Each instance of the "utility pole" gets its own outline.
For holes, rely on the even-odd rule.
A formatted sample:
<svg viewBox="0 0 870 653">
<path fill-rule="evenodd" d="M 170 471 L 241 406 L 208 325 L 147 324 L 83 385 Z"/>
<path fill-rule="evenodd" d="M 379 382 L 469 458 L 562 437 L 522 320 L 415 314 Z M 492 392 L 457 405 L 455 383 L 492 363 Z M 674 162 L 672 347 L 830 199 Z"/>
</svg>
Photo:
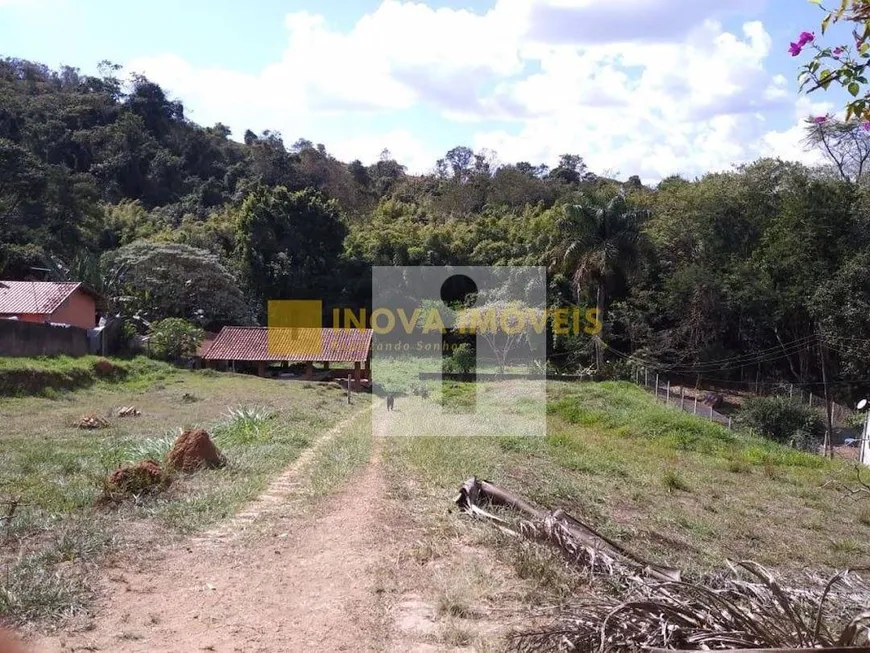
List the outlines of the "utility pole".
<svg viewBox="0 0 870 653">
<path fill-rule="evenodd" d="M 822 344 L 821 338 L 818 338 L 818 342 L 825 400 L 826 422 L 825 455 L 833 457 L 833 441 L 832 408 L 826 375 L 825 355 Z"/>
</svg>

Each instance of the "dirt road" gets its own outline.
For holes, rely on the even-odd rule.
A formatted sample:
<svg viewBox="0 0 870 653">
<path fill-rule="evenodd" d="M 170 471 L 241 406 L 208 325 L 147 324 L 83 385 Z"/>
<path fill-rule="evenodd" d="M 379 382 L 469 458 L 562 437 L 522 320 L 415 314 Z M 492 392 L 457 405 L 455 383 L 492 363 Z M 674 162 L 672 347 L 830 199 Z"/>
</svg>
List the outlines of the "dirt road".
<svg viewBox="0 0 870 653">
<path fill-rule="evenodd" d="M 406 550 L 415 544 L 407 535 L 407 512 L 387 490 L 381 455 L 386 438 L 375 432 L 370 461 L 313 510 L 300 510 L 300 493 L 304 494 L 304 473 L 314 456 L 347 428 L 349 420 L 325 434 L 248 507 L 213 530 L 140 558 L 122 558 L 105 570 L 94 620 L 87 629 L 55 635 L 33 642 L 35 653 L 86 651 L 187 653 L 193 651 L 237 652 L 350 651 L 422 652 L 476 650 L 464 630 L 440 622 L 433 586 L 426 587 L 433 574 L 410 560 Z M 492 624 L 478 623 L 485 631 L 490 633 Z M 442 560 L 438 574 L 444 575 Z"/>
<path fill-rule="evenodd" d="M 193 651 L 382 651 L 386 635 L 383 625 L 384 612 L 375 592 L 373 571 L 378 562 L 385 530 L 381 521 L 384 492 L 377 455 L 356 478 L 314 513 L 298 519 L 282 511 L 282 503 L 295 489 L 294 479 L 311 459 L 311 449 L 258 500 L 228 524 L 187 543 L 153 555 L 145 569 L 122 563 L 107 574 L 92 631 L 56 636 L 35 643 L 38 651 L 188 652 Z M 340 435 L 341 426 L 319 439 L 318 447 Z M 256 526 L 256 535 L 245 531 L 250 524 Z"/>
</svg>

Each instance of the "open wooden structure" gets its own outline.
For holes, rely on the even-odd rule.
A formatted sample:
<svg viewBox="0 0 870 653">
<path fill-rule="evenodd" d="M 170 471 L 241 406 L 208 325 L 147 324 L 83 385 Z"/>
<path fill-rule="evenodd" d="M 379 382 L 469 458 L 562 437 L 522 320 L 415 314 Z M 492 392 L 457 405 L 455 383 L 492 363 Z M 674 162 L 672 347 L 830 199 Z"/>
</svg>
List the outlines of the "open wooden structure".
<svg viewBox="0 0 870 653">
<path fill-rule="evenodd" d="M 270 364 L 280 363 L 285 367 L 291 364 L 305 364 L 305 379 L 314 379 L 314 364 L 322 364 L 330 378 L 345 378 L 352 375 L 354 389 L 360 390 L 363 378 L 370 378 L 372 330 L 368 329 L 263 327 L 243 327 L 229 326 L 223 328 L 202 356 L 204 366 L 212 368 L 235 368 L 236 363 L 254 364 L 260 376 L 267 376 Z M 334 364 L 352 365 L 352 368 L 330 368 Z"/>
</svg>

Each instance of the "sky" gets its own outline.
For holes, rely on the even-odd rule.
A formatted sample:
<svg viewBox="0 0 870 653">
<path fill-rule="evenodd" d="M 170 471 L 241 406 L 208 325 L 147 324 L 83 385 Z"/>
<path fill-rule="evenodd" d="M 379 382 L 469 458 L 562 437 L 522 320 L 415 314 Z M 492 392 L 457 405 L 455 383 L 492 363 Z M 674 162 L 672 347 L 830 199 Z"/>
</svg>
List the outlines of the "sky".
<svg viewBox="0 0 870 653">
<path fill-rule="evenodd" d="M 0 55 L 36 60 L 53 67 L 69 65 L 93 74 L 102 59 L 122 65 L 126 73 L 142 73 L 184 103 L 187 117 L 202 125 L 227 124 L 239 141 L 247 129 L 280 131 L 288 146 L 300 138 L 323 144 L 333 156 L 373 163 L 385 148 L 412 172 L 430 171 L 440 157 L 457 144 L 488 151 L 495 161 L 555 164 L 564 153 L 581 154 L 591 171 L 624 179 L 637 174 L 648 184 L 673 174 L 693 177 L 768 156 L 814 164 L 820 155 L 801 146 L 803 119 L 837 109 L 843 99 L 830 92 L 801 96 L 796 79 L 804 57 L 790 57 L 788 47 L 802 30 L 818 31 L 822 10 L 805 0 L 303 0 L 152 0 L 134 3 L 103 0 L 0 0 Z"/>
</svg>

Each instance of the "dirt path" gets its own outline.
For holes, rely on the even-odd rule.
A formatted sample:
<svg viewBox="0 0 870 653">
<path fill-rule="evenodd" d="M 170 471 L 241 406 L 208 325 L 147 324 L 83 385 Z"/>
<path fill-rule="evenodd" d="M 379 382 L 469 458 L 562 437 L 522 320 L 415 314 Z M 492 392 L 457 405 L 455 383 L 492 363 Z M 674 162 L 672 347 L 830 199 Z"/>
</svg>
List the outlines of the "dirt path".
<svg viewBox="0 0 870 653">
<path fill-rule="evenodd" d="M 141 570 L 125 562 L 108 574 L 93 630 L 38 641 L 37 651 L 187 652 L 192 651 L 379 651 L 386 636 L 381 602 L 376 595 L 373 572 L 385 530 L 379 520 L 384 492 L 377 445 L 371 462 L 339 492 L 315 513 L 300 519 L 281 514 L 282 501 L 292 493 L 298 472 L 313 456 L 313 451 L 288 469 L 257 501 L 222 528 L 156 555 L 156 564 Z M 247 524 L 265 517 L 272 536 L 246 538 L 241 536 Z M 318 447 L 340 434 L 341 424 L 318 441 Z"/>
<path fill-rule="evenodd" d="M 306 468 L 333 439 L 341 437 L 354 419 L 363 419 L 368 408 L 325 433 L 258 498 L 230 520 L 205 533 L 154 552 L 144 560 L 126 556 L 106 569 L 91 629 L 57 635 L 34 642 L 34 653 L 69 653 L 75 651 L 108 651 L 120 653 L 256 652 L 333 652 L 438 653 L 446 651 L 495 651 L 490 644 L 503 624 L 479 605 L 470 611 L 462 602 L 481 593 L 503 603 L 501 595 L 511 585 L 484 551 L 462 545 L 446 531 L 438 531 L 431 545 L 422 542 L 435 514 L 444 513 L 441 500 L 409 513 L 407 496 L 395 497 L 389 490 L 380 456 L 389 439 L 380 427 L 373 435 L 371 460 L 330 497 L 312 509 L 304 511 Z M 442 555 L 420 555 L 421 550 L 440 548 Z M 488 584 L 479 578 L 492 577 Z"/>
</svg>

